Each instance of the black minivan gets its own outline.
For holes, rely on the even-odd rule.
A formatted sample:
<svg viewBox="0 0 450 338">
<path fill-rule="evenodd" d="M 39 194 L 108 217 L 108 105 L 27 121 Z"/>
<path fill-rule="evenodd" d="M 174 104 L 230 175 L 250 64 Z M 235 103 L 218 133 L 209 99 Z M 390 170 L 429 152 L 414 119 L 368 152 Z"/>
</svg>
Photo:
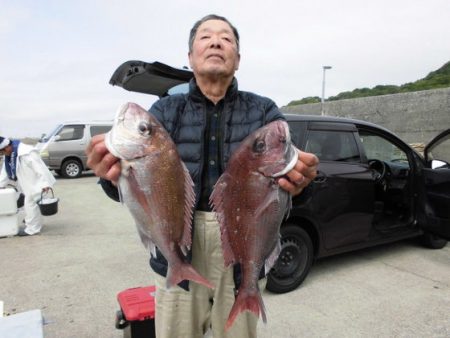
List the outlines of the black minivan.
<svg viewBox="0 0 450 338">
<path fill-rule="evenodd" d="M 302 194 L 293 199 L 293 208 L 281 227 L 281 240 L 282 250 L 278 259 L 268 276 L 266 289 L 273 292 L 283 293 L 291 291 L 298 287 L 306 277 L 315 259 L 412 237 L 419 237 L 426 246 L 435 249 L 445 248 L 450 237 L 450 129 L 445 130 L 434 138 L 426 147 L 422 156 L 391 132 L 383 127 L 363 121 L 333 117 L 285 114 L 290 127 L 293 141 L 299 148 L 317 155 L 320 161 L 317 177 Z M 163 96 L 178 92 L 186 92 L 188 83 L 193 73 L 184 69 L 178 69 L 156 62 L 128 61 L 121 65 L 112 76 L 110 84 L 120 86 L 127 90 Z"/>
</svg>

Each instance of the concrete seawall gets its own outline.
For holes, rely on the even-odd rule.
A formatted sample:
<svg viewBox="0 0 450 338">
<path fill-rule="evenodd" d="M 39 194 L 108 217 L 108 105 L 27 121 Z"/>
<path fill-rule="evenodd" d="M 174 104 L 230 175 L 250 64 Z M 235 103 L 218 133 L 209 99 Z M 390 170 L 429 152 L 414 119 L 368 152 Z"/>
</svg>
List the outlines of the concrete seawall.
<svg viewBox="0 0 450 338">
<path fill-rule="evenodd" d="M 450 88 L 397 94 L 324 102 L 324 115 L 352 118 L 372 122 L 383 126 L 392 131 L 408 143 L 426 143 L 439 133 L 445 129 L 450 128 Z M 281 112 L 305 115 L 321 115 L 321 103 L 314 103 L 281 108 Z"/>
</svg>

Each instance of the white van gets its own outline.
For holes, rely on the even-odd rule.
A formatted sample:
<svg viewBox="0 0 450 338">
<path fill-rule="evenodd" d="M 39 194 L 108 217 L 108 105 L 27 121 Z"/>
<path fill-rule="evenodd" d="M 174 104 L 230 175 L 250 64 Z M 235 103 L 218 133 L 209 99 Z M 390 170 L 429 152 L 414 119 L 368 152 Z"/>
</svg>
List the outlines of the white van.
<svg viewBox="0 0 450 338">
<path fill-rule="evenodd" d="M 88 121 L 66 122 L 57 126 L 52 132 L 47 135 L 43 135 L 36 146 L 43 160 L 49 169 L 54 170 L 59 175 L 68 178 L 76 178 L 80 176 L 83 171 L 89 170 L 86 163 L 87 159 L 85 150 L 91 139 L 94 135 L 106 133 L 112 128 L 113 120 L 109 121 Z"/>
</svg>

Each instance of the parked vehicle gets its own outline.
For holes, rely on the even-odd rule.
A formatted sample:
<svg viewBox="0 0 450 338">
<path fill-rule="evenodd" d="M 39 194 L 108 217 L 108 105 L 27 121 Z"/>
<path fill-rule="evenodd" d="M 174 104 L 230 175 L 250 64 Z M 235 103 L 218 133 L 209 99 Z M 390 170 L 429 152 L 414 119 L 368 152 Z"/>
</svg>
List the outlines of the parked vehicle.
<svg viewBox="0 0 450 338">
<path fill-rule="evenodd" d="M 292 132 L 292 138 L 299 148 L 316 154 L 319 158 L 318 175 L 304 193 L 294 199 L 290 215 L 281 228 L 282 252 L 268 277 L 267 290 L 280 293 L 291 291 L 300 285 L 306 277 L 314 259 L 421 235 L 423 243 L 430 248 L 439 249 L 445 246 L 450 235 L 450 130 L 445 131 L 429 144 L 425 151 L 425 160 L 407 144 L 386 129 L 371 123 L 350 119 L 316 116 L 286 115 Z M 439 168 L 431 169 L 434 164 L 440 164 Z"/>
<path fill-rule="evenodd" d="M 289 292 L 298 287 L 306 277 L 315 259 L 413 237 L 419 237 L 426 246 L 435 249 L 443 248 L 450 238 L 450 129 L 445 130 L 426 146 L 423 157 L 390 131 L 378 125 L 358 120 L 333 117 L 286 114 L 286 118 L 291 128 L 292 140 L 299 148 L 316 154 L 320 160 L 317 177 L 301 194 L 293 199 L 293 208 L 281 227 L 281 253 L 275 265 L 268 275 L 267 290 L 278 293 Z M 186 90 L 185 84 L 193 75 L 188 71 L 175 69 L 159 63 L 150 64 L 139 61 L 130 61 L 123 64 L 116 70 L 110 83 L 132 91 L 143 92 L 160 96 L 169 95 L 171 90 L 177 89 Z"/>
<path fill-rule="evenodd" d="M 75 178 L 80 177 L 83 171 L 89 170 L 86 163 L 87 159 L 85 149 L 93 136 L 104 133 L 110 130 L 112 126 L 112 121 L 85 121 L 81 122 L 67 122 L 59 125 L 51 132 L 47 135 L 43 135 L 36 145 L 44 162 L 49 169 L 53 169 L 57 174 L 66 178 Z"/>
</svg>

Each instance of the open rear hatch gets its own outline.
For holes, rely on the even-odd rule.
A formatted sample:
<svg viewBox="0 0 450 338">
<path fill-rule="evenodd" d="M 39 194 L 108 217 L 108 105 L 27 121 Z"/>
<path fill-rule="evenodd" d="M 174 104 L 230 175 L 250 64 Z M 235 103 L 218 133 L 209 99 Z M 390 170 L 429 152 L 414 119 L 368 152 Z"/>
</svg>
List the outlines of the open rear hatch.
<svg viewBox="0 0 450 338">
<path fill-rule="evenodd" d="M 171 88 L 187 83 L 193 77 L 193 73 L 190 70 L 174 68 L 162 63 L 158 62 L 149 63 L 135 60 L 125 62 L 118 67 L 110 79 L 109 83 L 114 86 L 118 86 L 130 91 L 156 95 L 160 97 L 166 96 Z"/>
</svg>

